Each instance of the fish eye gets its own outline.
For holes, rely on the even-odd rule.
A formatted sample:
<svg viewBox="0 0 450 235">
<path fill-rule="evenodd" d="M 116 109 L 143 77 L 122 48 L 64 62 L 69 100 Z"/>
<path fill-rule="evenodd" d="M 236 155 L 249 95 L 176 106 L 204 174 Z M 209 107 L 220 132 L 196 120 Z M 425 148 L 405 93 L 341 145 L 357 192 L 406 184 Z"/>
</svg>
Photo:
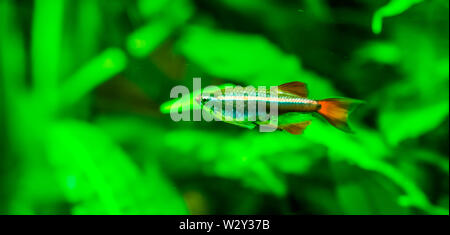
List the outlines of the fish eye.
<svg viewBox="0 0 450 235">
<path fill-rule="evenodd" d="M 202 96 L 201 98 L 201 102 L 204 103 L 208 102 L 211 98 L 208 96 Z"/>
<path fill-rule="evenodd" d="M 207 94 L 202 96 L 202 100 L 212 100 L 210 99 L 214 98 L 214 94 Z"/>
</svg>

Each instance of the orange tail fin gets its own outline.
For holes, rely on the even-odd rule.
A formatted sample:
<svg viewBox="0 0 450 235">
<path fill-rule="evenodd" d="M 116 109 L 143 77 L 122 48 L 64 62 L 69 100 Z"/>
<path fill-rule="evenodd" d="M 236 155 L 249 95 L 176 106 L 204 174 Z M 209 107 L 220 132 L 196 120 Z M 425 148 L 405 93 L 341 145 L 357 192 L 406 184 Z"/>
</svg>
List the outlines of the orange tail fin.
<svg viewBox="0 0 450 235">
<path fill-rule="evenodd" d="M 359 103 L 361 102 L 356 100 L 351 99 L 341 98 L 334 98 L 330 99 L 327 99 L 319 101 L 321 108 L 317 112 L 322 115 L 327 121 L 335 127 L 345 132 L 353 133 L 348 124 L 348 118 L 349 110 L 352 104 Z"/>
</svg>

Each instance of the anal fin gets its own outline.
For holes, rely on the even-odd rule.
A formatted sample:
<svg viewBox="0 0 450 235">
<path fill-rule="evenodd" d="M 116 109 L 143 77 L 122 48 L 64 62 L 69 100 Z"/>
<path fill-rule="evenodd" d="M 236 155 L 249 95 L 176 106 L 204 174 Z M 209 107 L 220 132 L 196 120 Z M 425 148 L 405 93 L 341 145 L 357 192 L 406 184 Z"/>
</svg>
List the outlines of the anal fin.
<svg viewBox="0 0 450 235">
<path fill-rule="evenodd" d="M 280 129 L 284 130 L 292 134 L 297 135 L 303 134 L 303 133 L 307 126 L 311 124 L 311 121 L 302 121 L 304 122 L 297 123 L 280 125 L 279 128 Z"/>
</svg>

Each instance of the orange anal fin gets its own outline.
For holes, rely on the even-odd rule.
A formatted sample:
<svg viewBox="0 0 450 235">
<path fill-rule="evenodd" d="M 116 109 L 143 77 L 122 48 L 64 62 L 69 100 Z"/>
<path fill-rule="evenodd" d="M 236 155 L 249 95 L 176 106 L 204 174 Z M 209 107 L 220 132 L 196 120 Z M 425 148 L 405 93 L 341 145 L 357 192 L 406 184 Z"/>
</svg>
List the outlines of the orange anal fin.
<svg viewBox="0 0 450 235">
<path fill-rule="evenodd" d="M 297 95 L 301 97 L 307 97 L 308 95 L 307 87 L 305 83 L 298 82 L 296 81 L 297 82 L 292 82 L 280 85 L 279 87 L 278 85 L 278 89 L 285 92 Z"/>
<path fill-rule="evenodd" d="M 279 129 L 280 129 L 284 130 L 292 134 L 297 135 L 303 134 L 303 133 L 307 126 L 311 124 L 311 121 L 303 121 L 303 122 L 291 124 L 281 125 L 280 124 Z"/>
</svg>

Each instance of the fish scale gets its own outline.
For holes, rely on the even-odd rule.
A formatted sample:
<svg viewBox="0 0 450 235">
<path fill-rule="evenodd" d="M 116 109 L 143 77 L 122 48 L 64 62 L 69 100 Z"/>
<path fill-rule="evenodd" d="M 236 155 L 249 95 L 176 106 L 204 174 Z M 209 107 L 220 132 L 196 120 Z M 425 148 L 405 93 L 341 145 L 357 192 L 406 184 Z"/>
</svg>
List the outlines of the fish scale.
<svg viewBox="0 0 450 235">
<path fill-rule="evenodd" d="M 253 89 L 246 88 L 248 89 L 237 89 L 231 92 L 230 92 L 225 89 L 221 90 L 221 94 L 211 98 L 210 102 L 214 103 L 213 107 L 220 107 L 223 115 L 226 118 L 231 118 L 234 120 L 240 120 L 244 121 L 253 120 L 255 121 L 260 119 L 267 120 L 270 114 L 270 105 L 276 104 L 277 106 L 278 114 L 282 114 L 290 112 L 316 112 L 320 107 L 317 101 L 289 94 L 285 94 L 281 91 L 277 91 L 275 95 L 271 95 L 270 90 L 261 90 L 258 92 Z M 213 112 L 219 112 L 221 111 L 217 108 Z M 263 106 L 260 109 L 260 101 Z M 255 107 L 250 110 L 249 107 Z M 227 104 L 230 107 L 227 109 Z"/>
</svg>

